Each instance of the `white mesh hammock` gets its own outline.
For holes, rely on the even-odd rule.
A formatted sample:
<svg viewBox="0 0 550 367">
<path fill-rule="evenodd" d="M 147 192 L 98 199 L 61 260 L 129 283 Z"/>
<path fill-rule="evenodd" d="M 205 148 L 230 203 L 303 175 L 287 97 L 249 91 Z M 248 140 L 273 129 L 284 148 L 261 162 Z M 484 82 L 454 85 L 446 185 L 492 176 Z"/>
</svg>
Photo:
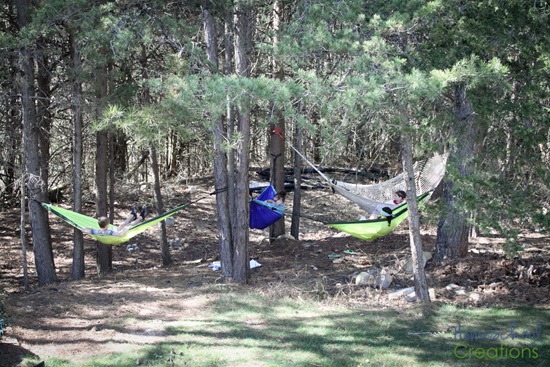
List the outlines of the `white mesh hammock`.
<svg viewBox="0 0 550 367">
<path fill-rule="evenodd" d="M 364 210 L 370 213 L 374 212 L 376 207 L 393 198 L 394 194 L 397 190 L 405 190 L 404 172 L 398 175 L 381 183 L 366 185 L 333 180 L 318 170 L 315 166 L 293 147 L 292 147 L 307 163 L 315 169 L 324 180 L 339 194 L 351 201 L 355 203 Z M 424 193 L 434 190 L 438 186 L 444 175 L 448 154 L 437 154 L 426 160 L 415 162 L 414 167 L 416 192 L 419 196 Z"/>
</svg>

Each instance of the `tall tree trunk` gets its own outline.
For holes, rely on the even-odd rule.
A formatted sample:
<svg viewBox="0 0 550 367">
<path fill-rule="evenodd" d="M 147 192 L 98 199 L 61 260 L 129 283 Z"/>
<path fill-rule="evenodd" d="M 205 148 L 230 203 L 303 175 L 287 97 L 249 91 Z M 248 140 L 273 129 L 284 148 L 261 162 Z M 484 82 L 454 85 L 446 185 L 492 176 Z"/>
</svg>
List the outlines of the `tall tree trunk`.
<svg viewBox="0 0 550 367">
<path fill-rule="evenodd" d="M 230 149 L 227 153 L 227 182 L 226 186 L 227 190 L 227 210 L 229 217 L 228 219 L 230 227 L 229 233 L 231 236 L 229 246 L 225 250 L 230 252 L 221 255 L 222 261 L 225 259 L 230 261 L 222 262 L 222 271 L 225 278 L 230 279 L 232 278 L 234 271 L 235 240 L 236 224 L 237 219 L 235 210 L 236 204 L 236 199 L 234 187 L 236 181 L 234 168 L 236 159 L 234 149 Z M 224 32 L 225 57 L 224 64 L 224 74 L 228 76 L 234 74 L 235 54 L 234 48 L 235 46 L 233 9 L 225 13 Z M 226 99 L 226 111 L 227 141 L 234 141 L 236 117 L 236 110 L 232 102 L 232 98 L 229 94 Z"/>
<path fill-rule="evenodd" d="M 111 224 L 114 223 L 115 209 L 115 186 L 116 182 L 115 171 L 115 148 L 118 141 L 114 138 L 118 135 L 114 129 L 109 129 L 107 133 L 108 155 L 107 161 L 108 171 L 108 211 Z M 113 251 L 111 247 L 109 247 L 109 251 Z"/>
<path fill-rule="evenodd" d="M 21 178 L 20 188 L 21 192 L 20 199 L 20 229 L 21 227 L 20 237 L 22 253 L 22 266 L 23 274 L 24 290 L 29 290 L 28 265 L 27 247 L 26 232 L 26 216 L 27 212 L 26 207 L 27 204 L 26 199 L 26 191 L 27 193 L 25 174 L 23 174 Z M 23 150 L 21 153 L 21 159 L 22 167 L 25 167 L 25 153 Z M 24 147 L 24 144 L 21 146 Z"/>
<path fill-rule="evenodd" d="M 430 302 L 429 293 L 425 273 L 423 259 L 423 251 L 420 233 L 419 219 L 416 188 L 412 154 L 412 143 L 409 133 L 405 131 L 402 134 L 402 159 L 405 176 L 407 196 L 410 247 L 412 256 L 415 291 L 417 299 L 422 302 Z"/>
<path fill-rule="evenodd" d="M 450 260 L 465 256 L 468 251 L 468 240 L 469 226 L 467 220 L 471 214 L 460 207 L 462 193 L 459 187 L 455 187 L 454 177 L 447 177 L 443 184 L 443 201 L 444 209 L 438 225 L 434 260 L 439 263 L 447 259 Z M 457 143 L 450 147 L 449 163 L 456 168 L 458 178 L 468 176 L 471 172 L 471 161 L 473 157 L 476 133 L 474 125 L 475 121 L 473 108 L 466 94 L 466 85 L 462 84 L 456 86 L 454 91 L 455 113 L 457 120 L 452 129 L 452 135 Z"/>
<path fill-rule="evenodd" d="M 3 84 L 3 91 L 5 103 L 4 109 L 4 113 L 0 114 L 0 118 L 2 122 L 0 133 L 5 151 L 5 160 L 3 165 L 4 175 L 3 195 L 5 199 L 10 200 L 15 199 L 18 194 L 20 187 L 20 183 L 15 182 L 21 173 L 20 170 L 25 165 L 21 162 L 22 142 L 22 130 L 19 97 L 20 93 L 18 65 L 18 53 L 10 52 L 2 55 L 8 68 L 4 72 L 6 79 Z M 11 1 L 10 5 L 4 8 L 4 17 L 14 19 L 16 16 L 16 12 L 15 3 Z M 16 35 L 19 30 L 17 22 L 11 22 L 3 29 L 6 34 Z"/>
<path fill-rule="evenodd" d="M 96 178 L 96 198 L 97 204 L 96 213 L 96 217 L 105 216 L 112 218 L 112 216 L 108 215 L 108 192 L 107 188 L 108 180 L 108 151 L 109 147 L 108 140 L 108 133 L 105 131 L 100 131 L 96 133 Z M 97 257 L 96 262 L 97 270 L 99 275 L 105 275 L 112 271 L 112 250 L 111 246 L 103 244 L 96 240 Z"/>
<path fill-rule="evenodd" d="M 249 179 L 248 173 L 249 163 L 250 129 L 250 107 L 248 102 L 244 99 L 239 102 L 237 109 L 237 132 L 240 137 L 236 144 L 235 181 L 232 188 L 235 193 L 235 227 L 233 231 L 234 241 L 233 272 L 231 280 L 238 283 L 248 283 L 249 275 Z M 250 48 L 251 32 L 251 9 L 249 5 L 239 2 L 235 7 L 235 68 L 238 77 L 248 78 L 250 74 L 248 57 Z"/>
<path fill-rule="evenodd" d="M 37 120 L 40 128 L 39 139 L 40 153 L 39 158 L 40 160 L 39 165 L 44 168 L 41 171 L 42 182 L 49 183 L 49 168 L 48 166 L 50 158 L 50 134 L 52 123 L 52 116 L 50 108 L 52 91 L 51 90 L 51 70 L 48 69 L 49 63 L 48 55 L 46 50 L 48 46 L 45 39 L 39 38 L 38 45 L 35 53 L 37 62 Z"/>
<path fill-rule="evenodd" d="M 111 136 L 109 140 L 112 144 L 112 158 L 113 176 L 122 177 L 127 172 L 128 168 L 128 139 L 126 135 L 123 131 L 119 130 L 115 130 L 111 132 Z"/>
<path fill-rule="evenodd" d="M 272 184 L 277 192 L 284 190 L 285 180 L 284 164 L 285 160 L 284 154 L 285 130 L 285 121 L 278 110 L 275 115 L 279 115 L 277 118 L 277 123 L 272 126 L 270 138 L 271 171 L 270 175 Z M 273 239 L 285 233 L 285 226 L 284 215 L 270 227 L 270 238 Z"/>
<path fill-rule="evenodd" d="M 73 124 L 73 210 L 80 213 L 82 210 L 82 161 L 83 157 L 82 146 L 82 87 L 80 81 L 80 76 L 82 72 L 81 57 L 73 31 L 69 31 L 70 50 L 72 58 L 74 78 L 72 82 L 73 86 L 72 104 Z M 83 234 L 80 230 L 74 228 L 73 237 L 73 248 L 72 279 L 80 279 L 84 277 L 85 273 Z"/>
<path fill-rule="evenodd" d="M 278 106 L 275 105 L 273 109 L 276 117 L 271 127 L 270 144 L 271 166 L 271 181 L 277 192 L 284 190 L 285 176 L 284 178 L 285 148 L 285 120 Z M 274 33 L 273 44 L 274 49 L 278 46 L 278 34 L 283 16 L 283 11 L 280 0 L 273 1 L 273 31 Z M 270 238 L 273 239 L 285 233 L 285 224 L 284 215 L 281 219 L 274 223 L 270 228 Z M 276 62 L 274 58 L 272 67 L 276 79 L 284 81 L 284 68 Z"/>
<path fill-rule="evenodd" d="M 113 210 L 109 211 L 111 215 L 108 215 L 108 195 L 107 184 L 108 186 L 109 160 L 109 135 L 107 131 L 98 131 L 96 134 L 96 173 L 97 211 L 97 216 L 106 216 L 113 220 Z M 95 82 L 96 94 L 96 107 L 95 116 L 98 120 L 102 115 L 107 95 L 107 67 L 103 65 L 97 68 L 96 78 Z M 97 257 L 96 265 L 99 275 L 106 275 L 112 271 L 112 247 L 96 241 Z"/>
<path fill-rule="evenodd" d="M 35 97 L 35 89 L 33 59 L 27 45 L 22 47 L 19 52 L 19 58 L 21 74 L 20 80 L 24 143 L 25 165 L 28 193 L 30 199 L 28 203 L 33 239 L 32 238 L 35 258 L 35 263 L 38 279 L 40 285 L 48 284 L 56 281 L 56 277 L 47 212 L 42 207 L 40 202 L 47 201 L 47 182 L 42 182 L 42 171 L 40 153 L 40 128 L 34 101 Z M 18 11 L 18 22 L 21 30 L 29 23 L 30 3 L 25 0 L 18 0 L 16 3 Z"/>
<path fill-rule="evenodd" d="M 158 213 L 164 213 L 164 207 L 161 189 L 161 187 L 158 161 L 156 148 L 152 145 L 150 149 L 151 159 L 151 167 L 153 172 L 154 178 L 154 191 L 156 204 L 156 208 Z M 161 260 L 163 266 L 169 266 L 172 262 L 170 251 L 167 238 L 166 226 L 165 221 L 161 221 Z"/>
<path fill-rule="evenodd" d="M 300 225 L 301 205 L 301 192 L 302 174 L 301 176 L 302 168 L 302 160 L 299 154 L 294 153 L 294 183 L 293 206 L 291 226 L 291 234 L 297 241 L 299 238 Z M 294 146 L 298 151 L 302 151 L 302 134 L 303 136 L 302 128 L 296 123 L 294 138 Z"/>
<path fill-rule="evenodd" d="M 219 240 L 220 256 L 220 260 L 222 264 L 222 272 L 225 277 L 230 278 L 233 273 L 233 243 L 232 226 L 229 202 L 229 179 L 227 166 L 228 160 L 223 145 L 225 131 L 223 118 L 220 117 L 216 122 L 212 130 L 214 147 L 214 178 L 216 197 L 216 210 L 218 231 L 220 235 Z M 205 38 L 208 60 L 210 64 L 212 73 L 218 73 L 217 42 L 215 21 L 211 13 L 212 1 L 203 1 L 203 27 Z M 226 72 L 230 71 L 230 62 L 226 66 Z M 226 55 L 232 48 L 230 44 L 228 49 L 226 46 Z"/>
<path fill-rule="evenodd" d="M 8 103 L 9 107 L 6 116 L 6 121 L 4 125 L 3 134 L 6 140 L 7 156 L 5 166 L 5 189 L 6 197 L 10 200 L 16 197 L 18 189 L 18 185 L 16 182 L 16 177 L 21 166 L 24 167 L 24 163 L 20 162 L 22 143 L 21 123 L 19 110 L 20 110 L 17 96 L 19 93 L 16 79 L 14 76 L 13 85 L 7 93 L 9 93 L 13 96 Z M 13 62 L 15 66 L 18 61 L 15 60 Z"/>
<path fill-rule="evenodd" d="M 40 177 L 43 189 L 47 195 L 49 188 L 49 172 L 50 150 L 50 135 L 52 123 L 52 116 L 50 108 L 52 91 L 51 90 L 51 70 L 49 70 L 49 59 L 46 50 L 47 47 L 46 42 L 41 36 L 37 42 L 37 46 L 35 52 L 36 58 L 37 78 L 36 105 L 38 129 L 38 141 L 39 151 L 38 156 L 40 171 Z M 50 246 L 51 256 L 53 260 L 53 250 L 50 239 Z M 49 235 L 49 224 L 48 222 L 48 237 Z"/>
</svg>

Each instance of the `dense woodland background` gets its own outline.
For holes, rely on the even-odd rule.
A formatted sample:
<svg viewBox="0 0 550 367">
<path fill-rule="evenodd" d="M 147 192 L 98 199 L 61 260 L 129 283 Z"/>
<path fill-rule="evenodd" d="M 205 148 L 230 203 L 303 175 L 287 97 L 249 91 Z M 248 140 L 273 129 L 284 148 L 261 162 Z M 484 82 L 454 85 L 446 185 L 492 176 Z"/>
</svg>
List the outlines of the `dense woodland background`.
<svg viewBox="0 0 550 367">
<path fill-rule="evenodd" d="M 294 167 L 299 185 L 301 161 L 288 146 L 295 146 L 316 164 L 367 170 L 373 167 L 386 169 L 389 176 L 399 173 L 402 163 L 431 156 L 434 152 L 449 152 L 446 178 L 443 182 L 435 261 L 443 262 L 464 255 L 472 229 L 506 235 L 508 252 L 520 251 L 514 239 L 522 231 L 548 230 L 550 145 L 549 106 L 550 36 L 548 30 L 550 7 L 549 1 L 448 1 L 324 1 L 170 1 L 10 0 L 0 5 L 0 140 L 0 188 L 3 208 L 21 205 L 21 228 L 30 223 L 35 261 L 40 285 L 56 281 L 47 213 L 38 202 L 52 199 L 49 194 L 62 193 L 75 211 L 81 211 L 84 199 L 95 201 L 98 215 L 113 214 L 120 182 L 151 183 L 157 212 L 163 212 L 162 182 L 211 176 L 217 193 L 216 208 L 224 277 L 242 283 L 248 279 L 248 188 L 250 168 L 270 166 L 272 181 L 279 190 L 284 183 L 285 167 Z M 84 277 L 83 234 L 75 230 L 72 278 Z M 110 247 L 98 244 L 98 270 L 101 275 L 111 270 Z M 171 260 L 164 229 L 161 261 L 167 266 Z M 279 235 L 286 229 L 275 226 L 272 234 Z M 24 254 L 26 233 L 22 230 L 21 239 Z"/>
</svg>

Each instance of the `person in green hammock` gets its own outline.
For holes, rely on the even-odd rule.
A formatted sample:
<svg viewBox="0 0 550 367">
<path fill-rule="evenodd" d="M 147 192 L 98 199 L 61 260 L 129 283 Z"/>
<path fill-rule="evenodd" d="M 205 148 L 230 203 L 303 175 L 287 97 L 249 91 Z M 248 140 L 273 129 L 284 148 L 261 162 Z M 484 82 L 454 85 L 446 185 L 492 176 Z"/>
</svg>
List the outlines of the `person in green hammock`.
<svg viewBox="0 0 550 367">
<path fill-rule="evenodd" d="M 386 213 L 384 213 L 382 209 L 386 207 L 393 210 L 394 209 L 405 202 L 407 196 L 405 191 L 401 190 L 399 190 L 394 193 L 395 195 L 394 199 L 391 200 L 377 206 L 370 216 L 369 219 L 375 219 L 379 217 L 381 215 L 385 217 L 387 217 Z"/>
<path fill-rule="evenodd" d="M 147 207 L 142 207 L 139 217 L 137 214 L 137 207 L 134 205 L 130 214 L 126 220 L 121 224 L 114 228 L 109 229 L 109 219 L 104 216 L 98 217 L 98 224 L 101 229 L 87 228 L 82 228 L 82 232 L 94 235 L 103 235 L 122 236 L 131 228 L 139 223 L 144 220 L 147 213 Z"/>
</svg>

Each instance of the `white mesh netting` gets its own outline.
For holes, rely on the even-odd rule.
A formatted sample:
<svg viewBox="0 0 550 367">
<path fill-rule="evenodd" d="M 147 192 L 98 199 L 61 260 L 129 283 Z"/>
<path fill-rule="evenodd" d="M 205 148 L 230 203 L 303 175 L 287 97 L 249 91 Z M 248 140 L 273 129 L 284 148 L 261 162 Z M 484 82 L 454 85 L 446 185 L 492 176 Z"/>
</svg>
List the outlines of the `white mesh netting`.
<svg viewBox="0 0 550 367">
<path fill-rule="evenodd" d="M 367 185 L 348 183 L 341 181 L 329 181 L 332 187 L 336 192 L 357 204 L 363 209 L 368 212 L 374 211 L 377 206 L 393 198 L 396 190 L 405 190 L 404 172 L 399 175 L 380 183 Z M 438 154 L 426 160 L 419 161 L 414 164 L 415 180 L 416 190 L 418 195 L 422 194 L 435 189 L 444 176 L 447 158 L 447 154 Z M 328 177 L 321 175 L 326 179 Z"/>
</svg>

